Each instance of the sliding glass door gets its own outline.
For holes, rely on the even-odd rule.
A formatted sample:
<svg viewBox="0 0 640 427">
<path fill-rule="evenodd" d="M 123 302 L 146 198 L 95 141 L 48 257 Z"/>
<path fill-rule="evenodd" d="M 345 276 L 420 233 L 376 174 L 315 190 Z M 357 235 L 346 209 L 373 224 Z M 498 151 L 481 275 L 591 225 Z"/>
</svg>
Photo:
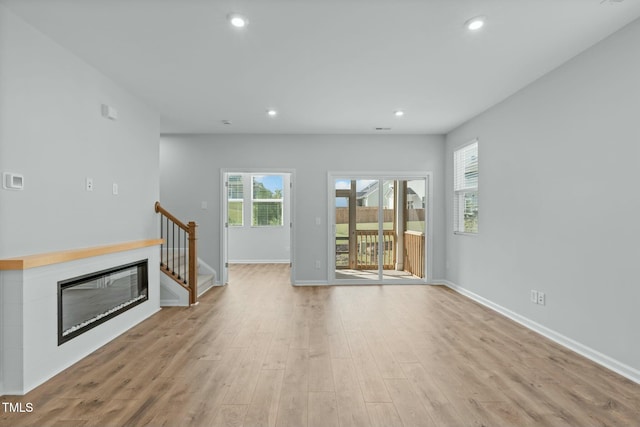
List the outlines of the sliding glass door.
<svg viewBox="0 0 640 427">
<path fill-rule="evenodd" d="M 426 238 L 427 224 L 426 218 L 427 202 L 427 177 L 361 177 L 344 175 L 330 177 L 332 207 L 330 211 L 332 226 L 330 233 L 330 258 L 333 262 L 331 279 L 336 283 L 394 283 L 424 281 L 427 276 Z"/>
</svg>

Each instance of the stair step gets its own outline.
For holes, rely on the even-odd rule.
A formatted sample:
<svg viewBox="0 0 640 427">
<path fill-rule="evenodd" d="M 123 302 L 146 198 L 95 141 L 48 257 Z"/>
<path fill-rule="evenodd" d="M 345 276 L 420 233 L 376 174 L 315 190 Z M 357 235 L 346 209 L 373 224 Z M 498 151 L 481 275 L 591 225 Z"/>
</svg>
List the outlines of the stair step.
<svg viewBox="0 0 640 427">
<path fill-rule="evenodd" d="M 214 277 L 214 275 L 199 275 L 198 278 L 198 284 L 199 286 L 204 284 L 208 281 L 212 280 Z"/>
<path fill-rule="evenodd" d="M 188 278 L 189 272 L 188 261 L 181 257 L 177 256 L 174 258 L 169 257 L 170 264 L 167 264 L 167 261 L 165 257 L 161 257 L 161 262 L 168 268 L 173 269 L 174 275 L 177 278 L 179 274 L 182 279 Z"/>
<path fill-rule="evenodd" d="M 197 277 L 198 285 L 199 285 L 211 280 L 214 280 L 215 276 L 216 275 L 210 274 L 199 274 Z M 174 277 L 177 278 L 184 279 L 185 277 L 181 276 L 183 275 L 178 276 L 177 271 L 175 275 L 174 273 Z M 186 274 L 188 277 L 188 272 Z"/>
<path fill-rule="evenodd" d="M 205 292 L 212 288 L 215 284 L 214 282 L 214 278 L 215 276 L 211 274 L 207 275 L 199 275 L 198 278 L 198 296 L 200 296 Z"/>
</svg>

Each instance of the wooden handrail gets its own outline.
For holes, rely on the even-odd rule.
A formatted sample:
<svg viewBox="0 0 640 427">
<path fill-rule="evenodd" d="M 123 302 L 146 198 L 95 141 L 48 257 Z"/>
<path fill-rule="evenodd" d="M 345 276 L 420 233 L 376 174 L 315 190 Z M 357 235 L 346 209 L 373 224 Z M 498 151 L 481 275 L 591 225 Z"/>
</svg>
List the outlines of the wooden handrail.
<svg viewBox="0 0 640 427">
<path fill-rule="evenodd" d="M 362 236 L 377 236 L 378 234 L 378 230 L 356 230 L 356 234 Z M 383 236 L 387 236 L 395 234 L 395 230 L 383 230 Z"/>
<path fill-rule="evenodd" d="M 183 230 L 188 232 L 189 231 L 189 227 L 190 226 L 186 225 L 160 205 L 160 204 L 157 200 L 155 203 L 155 211 L 156 213 L 160 213 L 171 220 L 174 223 L 179 226 Z"/>
<path fill-rule="evenodd" d="M 160 223 L 161 235 L 168 244 L 161 246 L 161 257 L 160 270 L 180 285 L 189 291 L 189 304 L 194 305 L 197 301 L 198 292 L 197 288 L 198 284 L 197 240 L 196 233 L 197 225 L 193 220 L 185 224 L 161 206 L 159 202 L 155 202 L 155 212 L 161 214 L 161 219 Z M 175 225 L 179 229 L 176 236 Z M 162 235 L 166 230 L 166 236 Z M 176 249 L 177 251 L 177 263 L 176 260 Z"/>
</svg>

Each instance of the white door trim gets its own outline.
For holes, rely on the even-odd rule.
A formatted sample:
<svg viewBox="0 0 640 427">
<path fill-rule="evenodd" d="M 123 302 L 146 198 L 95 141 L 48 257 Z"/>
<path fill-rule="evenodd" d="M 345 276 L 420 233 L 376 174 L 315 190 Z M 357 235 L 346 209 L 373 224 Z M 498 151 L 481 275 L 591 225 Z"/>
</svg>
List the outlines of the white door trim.
<svg viewBox="0 0 640 427">
<path fill-rule="evenodd" d="M 426 179 L 427 205 L 426 210 L 426 231 L 425 235 L 426 241 L 425 255 L 426 275 L 422 280 L 414 279 L 389 281 L 384 279 L 375 283 L 382 284 L 401 284 L 432 283 L 433 259 L 433 172 L 425 172 L 407 171 L 395 172 L 355 171 L 327 171 L 328 205 L 328 229 L 327 276 L 329 284 L 363 284 L 363 279 L 336 279 L 335 256 L 335 192 L 334 183 L 336 178 L 384 180 L 392 179 L 397 180 Z"/>
<path fill-rule="evenodd" d="M 296 170 L 289 168 L 221 168 L 220 173 L 220 188 L 221 194 L 220 211 L 220 234 L 222 237 L 220 241 L 220 254 L 221 280 L 222 284 L 228 284 L 228 209 L 227 190 L 226 184 L 228 175 L 234 173 L 259 174 L 259 173 L 270 174 L 290 174 L 290 180 L 289 198 L 290 230 L 290 260 L 291 266 L 290 277 L 291 285 L 295 284 L 296 272 L 296 253 L 295 248 L 296 222 L 296 211 L 295 206 L 296 194 Z"/>
</svg>

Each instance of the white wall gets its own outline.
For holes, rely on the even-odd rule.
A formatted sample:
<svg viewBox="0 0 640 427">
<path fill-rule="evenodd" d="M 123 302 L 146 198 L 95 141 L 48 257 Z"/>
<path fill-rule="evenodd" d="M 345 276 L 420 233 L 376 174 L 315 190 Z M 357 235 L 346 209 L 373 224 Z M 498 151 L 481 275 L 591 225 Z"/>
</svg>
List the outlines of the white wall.
<svg viewBox="0 0 640 427">
<path fill-rule="evenodd" d="M 636 21 L 508 99 L 447 135 L 446 161 L 447 229 L 447 278 L 463 288 L 572 340 L 586 353 L 592 350 L 604 354 L 600 359 L 628 375 L 640 380 L 640 293 L 638 264 L 640 231 L 638 185 L 638 160 L 640 156 L 640 54 L 640 21 Z M 479 137 L 479 235 L 475 237 L 453 235 L 451 216 L 452 196 L 452 151 L 475 137 Z M 545 292 L 547 300 L 544 306 L 528 302 L 531 288 Z"/>
<path fill-rule="evenodd" d="M 159 133 L 159 116 L 94 69 L 34 29 L 0 5 L 0 171 L 24 174 L 24 191 L 0 190 L 0 258 L 4 258 L 156 237 L 158 233 L 153 205 L 159 194 L 158 137 Z M 120 117 L 117 122 L 102 118 L 100 109 L 103 102 L 118 109 Z M 151 313 L 158 307 L 158 300 L 149 300 L 137 312 Z M 95 189 L 92 193 L 84 191 L 85 177 L 93 177 Z M 119 183 L 119 196 L 112 196 L 112 182 Z M 0 395 L 4 387 L 3 375 L 0 371 Z M 0 312 L 0 319 L 6 319 L 11 313 Z M 49 284 L 55 287 L 55 278 L 49 277 Z M 4 323 L 0 328 L 0 334 L 4 335 Z"/>
<path fill-rule="evenodd" d="M 230 263 L 290 263 L 290 225 L 291 220 L 290 209 L 290 173 L 280 173 L 283 177 L 283 226 L 251 227 L 251 173 L 243 173 L 244 195 L 244 225 L 229 227 L 228 236 L 229 240 L 228 247 L 228 258 Z"/>
<path fill-rule="evenodd" d="M 327 171 L 433 171 L 434 201 L 434 278 L 442 278 L 444 274 L 444 235 L 444 216 L 443 171 L 444 136 L 394 135 L 164 135 L 160 142 L 161 203 L 184 220 L 195 220 L 199 225 L 199 255 L 208 264 L 220 272 L 220 170 L 269 169 L 295 170 L 293 218 L 296 225 L 293 259 L 296 269 L 296 282 L 327 282 L 327 232 Z M 208 202 L 209 210 L 200 209 L 202 200 Z M 321 224 L 316 226 L 315 217 L 321 217 Z M 315 268 L 315 260 L 320 260 L 320 269 Z"/>
<path fill-rule="evenodd" d="M 15 172 L 25 175 L 24 191 L 0 190 L 0 258 L 105 244 L 154 237 L 158 233 L 153 205 L 159 194 L 158 138 L 159 132 L 159 116 L 97 71 L 5 9 L 0 5 L 0 172 Z M 100 115 L 103 102 L 118 109 L 118 121 L 107 120 Z M 86 176 L 94 179 L 94 192 L 88 192 L 84 189 Z M 112 195 L 112 182 L 119 184 L 119 196 Z"/>
</svg>

